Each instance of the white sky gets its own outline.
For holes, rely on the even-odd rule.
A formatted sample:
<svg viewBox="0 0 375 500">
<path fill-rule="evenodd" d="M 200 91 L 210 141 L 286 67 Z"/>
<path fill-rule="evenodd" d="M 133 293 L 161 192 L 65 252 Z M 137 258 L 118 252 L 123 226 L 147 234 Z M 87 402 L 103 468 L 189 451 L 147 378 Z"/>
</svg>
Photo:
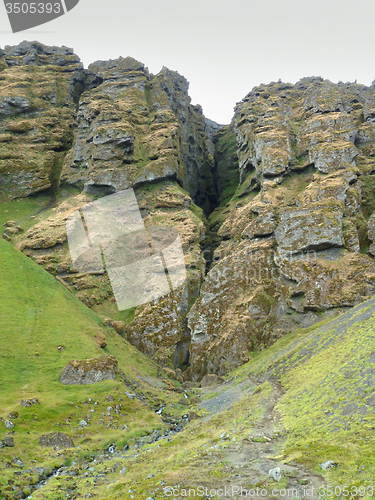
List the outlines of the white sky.
<svg viewBox="0 0 375 500">
<path fill-rule="evenodd" d="M 16 34 L 12 34 L 3 1 L 0 5 L 0 46 L 17 44 L 23 40 L 37 40 L 48 45 L 65 45 L 74 48 L 86 67 L 95 60 L 131 56 L 145 63 L 155 75 L 163 65 L 184 75 L 190 83 L 191 102 L 201 104 L 207 117 L 221 123 L 229 123 L 233 114 L 233 107 L 256 85 L 280 79 L 294 83 L 304 76 L 321 76 L 332 81 L 355 81 L 369 85 L 375 78 L 375 0 L 127 0 L 80 0 L 79 4 L 65 16 L 42 26 Z"/>
</svg>

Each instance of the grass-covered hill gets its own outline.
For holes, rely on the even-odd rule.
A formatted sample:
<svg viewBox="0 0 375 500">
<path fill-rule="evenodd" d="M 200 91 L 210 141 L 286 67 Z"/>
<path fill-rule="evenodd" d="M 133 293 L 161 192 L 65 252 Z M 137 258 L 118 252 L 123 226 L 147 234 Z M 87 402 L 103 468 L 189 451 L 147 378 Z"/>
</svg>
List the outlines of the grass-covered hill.
<svg viewBox="0 0 375 500">
<path fill-rule="evenodd" d="M 46 477 L 58 466 L 72 461 L 73 457 L 80 458 L 99 453 L 113 443 L 122 448 L 158 428 L 162 432 L 170 428 L 155 411 L 161 405 L 168 405 L 164 411 L 172 419 L 184 410 L 184 406 L 178 404 L 182 394 L 171 391 L 174 387 L 168 380 L 158 376 L 158 367 L 113 330 L 103 325 L 103 319 L 88 308 L 54 278 L 32 260 L 27 258 L 10 243 L 0 238 L 0 338 L 1 342 L 0 357 L 0 442 L 7 436 L 14 439 L 14 447 L 0 448 L 0 498 L 23 498 L 41 478 Z M 114 355 L 118 362 L 118 373 L 115 380 L 107 380 L 91 385 L 63 385 L 60 381 L 61 374 L 68 361 L 97 358 L 109 354 Z M 1 223 L 13 217 L 24 225 L 39 206 L 37 200 L 3 204 L 0 216 Z M 41 447 L 38 440 L 40 436 L 51 432 L 63 432 L 72 439 L 75 447 L 64 450 Z M 20 406 L 20 401 L 36 399 L 40 402 L 27 407 Z M 13 429 L 6 429 L 6 420 L 14 424 Z M 85 428 L 79 424 L 83 419 L 89 424 Z M 136 390 L 136 398 L 128 396 Z M 21 471 L 28 471 L 24 476 Z"/>
<path fill-rule="evenodd" d="M 189 400 L 197 405 L 189 409 L 180 403 L 181 389 L 176 381 L 173 386 L 165 379 L 157 378 L 157 367 L 110 328 L 103 326 L 102 319 L 85 306 L 49 274 L 6 241 L 0 240 L 1 331 L 0 398 L 1 417 L 16 424 L 8 431 L 2 421 L 0 440 L 6 436 L 14 438 L 15 447 L 0 449 L 0 499 L 24 498 L 31 492 L 34 499 L 87 498 L 89 494 L 101 499 L 127 498 L 160 500 L 169 497 L 169 486 L 175 491 L 202 486 L 213 490 L 240 485 L 245 489 L 294 489 L 301 497 L 308 487 L 315 491 L 328 485 L 339 488 L 347 487 L 353 498 L 370 497 L 375 465 L 372 450 L 375 425 L 373 384 L 375 340 L 374 331 L 375 299 L 371 298 L 330 322 L 326 322 L 288 334 L 268 349 L 254 355 L 249 362 L 228 375 L 221 384 L 194 390 L 200 393 L 200 400 Z M 67 386 L 60 383 L 59 376 L 68 360 L 98 357 L 104 354 L 112 354 L 118 359 L 120 371 L 115 379 L 85 386 Z M 42 447 L 37 439 L 44 433 L 65 432 L 74 441 L 74 447 L 64 449 Z M 180 432 L 163 435 L 169 426 L 154 410 L 167 404 L 164 414 L 170 420 L 190 411 L 191 420 Z M 11 209 L 21 217 L 36 207 L 23 202 L 15 202 L 5 215 L 8 219 Z M 20 400 L 38 398 L 39 403 L 26 408 L 20 406 Z M 269 470 L 280 467 L 281 481 L 276 481 L 269 476 Z M 336 465 L 324 472 L 319 465 L 330 460 Z M 101 348 L 96 340 L 104 336 L 108 346 Z M 82 419 L 89 423 L 85 428 L 80 425 Z M 107 451 L 113 443 L 116 451 Z M 50 475 L 60 467 L 59 475 Z M 138 395 L 133 400 L 126 393 Z"/>
<path fill-rule="evenodd" d="M 319 77 L 305 78 L 293 85 L 280 82 L 257 86 L 236 107 L 232 123 L 225 127 L 205 119 L 201 107 L 191 105 L 186 78 L 164 68 L 158 75 L 151 75 L 143 64 L 129 57 L 95 63 L 85 70 L 72 49 L 45 46 L 34 41 L 0 51 L 0 500 L 58 500 L 87 498 L 153 500 L 186 497 L 185 489 L 203 486 L 202 498 L 222 498 L 219 488 L 264 489 L 271 498 L 317 498 L 319 489 L 329 497 L 371 498 L 375 472 L 373 453 L 374 414 L 375 210 L 375 85 L 334 84 Z M 184 284 L 159 299 L 127 311 L 118 310 L 108 274 L 81 273 L 71 262 L 66 230 L 67 217 L 94 200 L 133 187 L 144 226 L 169 226 L 179 232 L 188 276 Z M 114 357 L 118 368 L 114 378 L 87 385 L 70 385 L 60 381 L 66 365 L 96 368 Z M 294 494 L 271 493 L 288 487 Z"/>
</svg>

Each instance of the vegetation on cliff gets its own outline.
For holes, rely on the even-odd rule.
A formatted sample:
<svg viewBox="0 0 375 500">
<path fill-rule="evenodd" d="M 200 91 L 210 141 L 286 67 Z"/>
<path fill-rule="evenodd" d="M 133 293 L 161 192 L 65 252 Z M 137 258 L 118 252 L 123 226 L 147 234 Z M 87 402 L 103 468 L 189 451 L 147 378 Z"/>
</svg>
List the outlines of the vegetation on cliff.
<svg viewBox="0 0 375 500">
<path fill-rule="evenodd" d="M 303 488 L 327 485 L 370 488 L 375 472 L 371 453 L 373 420 L 372 355 L 375 279 L 375 199 L 374 194 L 375 88 L 308 77 L 293 84 L 276 82 L 256 87 L 236 106 L 232 123 L 223 127 L 205 118 L 200 106 L 191 105 L 186 78 L 166 68 L 152 76 L 144 64 L 129 57 L 93 63 L 85 70 L 72 49 L 25 42 L 0 51 L 0 265 L 1 365 L 0 498 L 23 498 L 33 492 L 32 498 L 82 498 L 95 493 L 102 498 L 164 499 L 163 487 L 226 486 L 295 488 L 302 496 Z M 73 267 L 67 240 L 66 222 L 73 213 L 97 199 L 133 187 L 144 226 L 169 226 L 179 232 L 187 274 L 186 282 L 168 294 L 131 310 L 119 312 L 107 272 L 83 273 Z M 330 460 L 332 467 L 324 471 L 321 464 Z"/>
</svg>

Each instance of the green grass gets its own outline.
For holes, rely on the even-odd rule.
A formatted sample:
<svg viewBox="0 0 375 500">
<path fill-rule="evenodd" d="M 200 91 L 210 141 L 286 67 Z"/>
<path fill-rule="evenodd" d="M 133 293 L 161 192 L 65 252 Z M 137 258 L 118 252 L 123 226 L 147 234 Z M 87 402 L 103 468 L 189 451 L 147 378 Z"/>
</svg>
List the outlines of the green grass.
<svg viewBox="0 0 375 500">
<path fill-rule="evenodd" d="M 0 449 L 0 491 L 8 480 L 14 480 L 16 467 L 4 468 L 4 463 L 13 461 L 13 455 L 20 457 L 26 467 L 39 466 L 52 468 L 82 453 L 99 453 L 107 443 L 126 441 L 130 443 L 152 429 L 163 428 L 164 424 L 151 406 L 156 401 L 167 404 L 166 411 L 178 413 L 177 405 L 180 395 L 150 385 L 143 381 L 143 377 L 157 377 L 157 366 L 111 329 L 102 326 L 100 317 L 81 302 L 43 269 L 4 240 L 0 238 L 0 337 L 1 341 L 0 360 L 0 415 L 5 421 L 9 412 L 16 411 L 20 414 L 14 421 L 15 448 Z M 118 361 L 120 374 L 115 379 L 84 386 L 67 386 L 60 383 L 59 378 L 64 367 L 71 359 L 84 359 L 101 356 L 105 353 L 114 355 Z M 68 449 L 59 457 L 57 451 L 40 447 L 37 437 L 52 431 L 66 432 L 80 449 Z M 150 404 L 145 404 L 137 399 L 129 399 L 123 392 L 135 390 L 124 384 L 124 378 L 137 385 L 137 390 L 142 391 Z M 120 415 L 114 414 L 112 418 L 102 416 L 108 406 L 118 404 L 119 397 L 123 406 Z M 25 408 L 20 406 L 21 399 L 35 398 L 39 399 L 40 404 Z M 106 335 L 107 346 L 102 350 L 94 340 L 97 333 Z M 79 422 L 89 414 L 91 418 L 90 424 L 84 429 L 79 428 Z M 4 424 L 0 422 L 0 440 L 7 431 Z M 104 397 L 109 394 L 114 395 L 115 401 L 109 404 Z M 65 350 L 58 350 L 58 346 L 64 346 Z M 126 423 L 128 428 L 124 431 L 122 427 Z M 106 422 L 100 423 L 101 417 Z"/>
<path fill-rule="evenodd" d="M 37 195 L 26 198 L 20 198 L 13 201 L 4 202 L 0 203 L 0 237 L 6 229 L 3 224 L 8 221 L 13 221 L 23 229 L 26 231 L 33 226 L 53 213 L 50 206 L 52 193 L 44 192 Z M 64 187 L 58 190 L 55 196 L 55 201 L 62 201 L 75 194 L 79 191 L 73 187 Z"/>
<path fill-rule="evenodd" d="M 373 298 L 332 322 L 324 322 L 304 330 L 299 330 L 285 336 L 268 349 L 262 352 L 246 365 L 239 368 L 233 373 L 237 377 L 248 375 L 259 377 L 270 376 L 278 379 L 286 390 L 277 407 L 282 416 L 283 423 L 287 430 L 287 439 L 283 452 L 286 461 L 297 461 L 321 474 L 320 464 L 328 460 L 332 460 L 340 465 L 323 474 L 327 477 L 328 483 L 333 485 L 370 486 L 375 476 L 375 461 L 372 450 L 375 434 L 375 415 L 374 408 L 375 391 L 372 375 L 375 365 L 372 355 L 375 349 L 375 310 Z"/>
<path fill-rule="evenodd" d="M 100 347 L 95 347 L 92 336 L 98 330 L 99 318 L 78 301 L 52 277 L 34 263 L 21 255 L 15 248 L 5 241 L 0 241 L 0 273 L 2 278 L 0 284 L 0 315 L 2 319 L 1 335 L 3 347 L 1 354 L 3 361 L 0 376 L 11 394 L 15 387 L 22 386 L 26 389 L 35 383 L 45 388 L 52 382 L 58 382 L 59 371 L 67 362 L 72 354 L 79 357 L 92 357 L 100 354 Z M 61 344 L 67 349 L 60 353 L 56 348 Z M 55 367 L 51 374 L 51 365 Z"/>
<path fill-rule="evenodd" d="M 217 140 L 215 158 L 218 165 L 217 179 L 218 199 L 218 206 L 225 206 L 233 196 L 238 186 L 239 181 L 239 177 L 236 136 L 234 131 L 230 126 L 221 128 L 216 134 L 216 138 Z"/>
</svg>

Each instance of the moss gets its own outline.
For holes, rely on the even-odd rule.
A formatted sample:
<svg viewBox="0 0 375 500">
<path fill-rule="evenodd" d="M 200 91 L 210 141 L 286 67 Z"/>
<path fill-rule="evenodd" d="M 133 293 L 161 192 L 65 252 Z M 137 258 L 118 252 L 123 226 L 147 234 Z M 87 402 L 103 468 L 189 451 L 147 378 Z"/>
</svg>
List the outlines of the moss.
<svg viewBox="0 0 375 500">
<path fill-rule="evenodd" d="M 221 129 L 214 135 L 215 151 L 215 179 L 218 196 L 218 205 L 223 206 L 232 198 L 239 184 L 239 177 L 236 136 L 232 127 L 228 126 Z"/>
</svg>

